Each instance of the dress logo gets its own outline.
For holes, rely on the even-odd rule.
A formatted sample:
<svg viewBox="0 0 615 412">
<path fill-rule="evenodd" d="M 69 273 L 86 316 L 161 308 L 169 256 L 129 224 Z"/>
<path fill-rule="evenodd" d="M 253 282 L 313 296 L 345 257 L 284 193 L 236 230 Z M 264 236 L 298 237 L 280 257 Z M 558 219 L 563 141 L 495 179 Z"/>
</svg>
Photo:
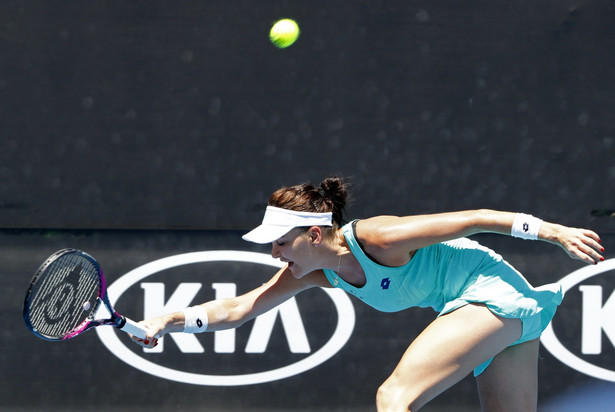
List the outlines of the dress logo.
<svg viewBox="0 0 615 412">
<path fill-rule="evenodd" d="M 387 290 L 389 288 L 390 284 L 391 283 L 390 278 L 385 278 L 381 280 L 381 285 L 380 285 L 383 290 Z"/>
</svg>

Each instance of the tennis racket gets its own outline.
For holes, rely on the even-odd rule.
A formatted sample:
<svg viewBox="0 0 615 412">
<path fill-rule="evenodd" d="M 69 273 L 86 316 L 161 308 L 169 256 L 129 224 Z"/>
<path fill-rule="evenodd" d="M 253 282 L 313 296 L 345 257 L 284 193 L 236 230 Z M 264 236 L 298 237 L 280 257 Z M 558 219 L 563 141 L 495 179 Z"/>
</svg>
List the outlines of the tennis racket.
<svg viewBox="0 0 615 412">
<path fill-rule="evenodd" d="M 93 257 L 86 253 L 75 249 L 63 249 L 50 256 L 38 269 L 26 294 L 23 311 L 23 315 L 26 325 L 34 334 L 43 339 L 53 341 L 59 341 L 73 338 L 97 326 L 110 325 L 145 340 L 146 330 L 135 322 L 121 315 L 114 310 L 108 298 L 105 279 L 99 264 Z M 95 319 L 102 304 L 111 317 Z"/>
</svg>

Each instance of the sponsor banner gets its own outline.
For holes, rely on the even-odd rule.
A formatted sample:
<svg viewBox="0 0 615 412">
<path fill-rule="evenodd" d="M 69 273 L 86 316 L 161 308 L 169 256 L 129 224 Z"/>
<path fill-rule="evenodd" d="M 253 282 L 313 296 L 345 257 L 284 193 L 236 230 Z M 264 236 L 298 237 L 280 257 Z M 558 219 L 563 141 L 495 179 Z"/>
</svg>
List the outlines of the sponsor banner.
<svg viewBox="0 0 615 412">
<path fill-rule="evenodd" d="M 381 313 L 336 289 L 311 289 L 236 329 L 193 335 L 175 334 L 167 335 L 154 350 L 145 350 L 131 342 L 128 335 L 106 326 L 72 340 L 58 343 L 43 341 L 30 334 L 21 318 L 21 304 L 31 276 L 43 260 L 59 248 L 72 247 L 88 251 L 100 261 L 108 279 L 110 296 L 118 310 L 136 321 L 212 299 L 237 296 L 265 283 L 281 264 L 269 256 L 269 248 L 240 241 L 241 232 L 139 231 L 91 231 L 55 232 L 23 231 L 0 233 L 0 258 L 3 263 L 4 288 L 0 289 L 1 314 L 7 325 L 0 337 L 4 350 L 0 357 L 5 384 L 0 387 L 1 410 L 5 408 L 36 410 L 73 410 L 96 409 L 104 404 L 111 408 L 171 410 L 201 408 L 218 411 L 253 410 L 374 410 L 375 394 L 414 337 L 437 315 L 429 309 L 412 309 L 397 313 Z M 613 331 L 608 319 L 613 317 L 614 258 L 592 267 L 571 260 L 558 248 L 539 242 L 527 242 L 489 234 L 476 239 L 500 252 L 535 285 L 562 280 L 567 295 L 544 339 L 539 363 L 540 401 L 544 403 L 564 392 L 572 393 L 596 382 L 611 382 L 615 367 Z M 470 375 L 429 405 L 436 410 L 479 409 L 474 380 Z M 615 243 L 615 236 L 603 236 L 603 244 Z"/>
<path fill-rule="evenodd" d="M 611 259 L 594 266 L 586 266 L 571 273 L 561 279 L 562 288 L 566 294 L 562 304 L 552 322 L 542 335 L 541 342 L 552 355 L 571 368 L 598 379 L 615 382 L 615 293 L 615 259 Z"/>
<path fill-rule="evenodd" d="M 348 296 L 340 289 L 321 289 L 331 302 L 323 301 L 320 305 L 328 308 L 332 315 L 326 318 L 334 328 L 324 328 L 323 322 L 314 323 L 303 319 L 297 297 L 292 298 L 276 308 L 256 318 L 252 324 L 244 350 L 237 347 L 237 330 L 233 329 L 203 335 L 213 337 L 213 354 L 234 354 L 243 352 L 247 356 L 266 353 L 278 319 L 289 349 L 278 351 L 278 358 L 291 358 L 290 364 L 275 365 L 262 356 L 264 362 L 254 372 L 252 362 L 239 362 L 236 371 L 223 374 L 191 372 L 160 364 L 165 348 L 165 341 L 172 339 L 181 354 L 205 354 L 201 335 L 175 333 L 162 338 L 156 348 L 143 350 L 144 354 L 137 354 L 133 343 L 130 348 L 123 344 L 112 328 L 98 328 L 97 333 L 104 345 L 121 360 L 142 371 L 164 379 L 193 384 L 217 386 L 235 386 L 264 383 L 291 377 L 310 370 L 325 362 L 343 348 L 350 338 L 355 327 L 355 315 L 353 306 Z M 198 298 L 198 292 L 204 286 L 202 282 L 181 282 L 173 292 L 165 292 L 166 280 L 173 277 L 173 269 L 190 264 L 190 271 L 207 274 L 201 276 L 215 292 L 213 298 L 218 299 L 237 297 L 237 280 L 228 275 L 228 271 L 221 271 L 221 263 L 232 262 L 243 263 L 240 270 L 250 273 L 255 265 L 263 265 L 277 270 L 282 266 L 281 262 L 265 254 L 251 252 L 222 250 L 197 252 L 172 256 L 154 261 L 131 271 L 115 281 L 108 289 L 112 304 L 116 306 L 119 298 L 138 285 L 143 293 L 144 318 L 148 318 L 179 310 L 204 301 Z M 330 329 L 334 331 L 330 337 L 317 336 Z M 309 322 L 315 327 L 306 332 L 305 322 Z M 313 341 L 324 342 L 321 347 L 313 348 Z M 213 359 L 210 354 L 200 355 L 204 359 Z M 204 363 L 205 367 L 213 368 L 211 363 Z M 306 354 L 297 358 L 296 354 Z"/>
</svg>

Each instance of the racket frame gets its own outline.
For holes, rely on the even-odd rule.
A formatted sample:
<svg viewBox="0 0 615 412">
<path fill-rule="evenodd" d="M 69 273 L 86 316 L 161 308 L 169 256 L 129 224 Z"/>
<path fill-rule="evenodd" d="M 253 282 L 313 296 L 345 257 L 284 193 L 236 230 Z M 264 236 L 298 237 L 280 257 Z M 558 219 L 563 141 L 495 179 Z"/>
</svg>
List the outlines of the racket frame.
<svg viewBox="0 0 615 412">
<path fill-rule="evenodd" d="M 61 341 L 73 338 L 93 328 L 104 325 L 108 325 L 112 326 L 143 339 L 146 337 L 146 330 L 142 326 L 120 314 L 114 309 L 108 297 L 105 277 L 100 265 L 97 260 L 87 253 L 77 249 L 69 248 L 65 248 L 54 253 L 38 268 L 32 280 L 25 297 L 23 310 L 23 317 L 27 327 L 37 336 L 43 339 L 51 341 Z M 33 293 L 38 285 L 39 278 L 44 275 L 53 262 L 68 254 L 76 254 L 86 259 L 95 266 L 100 281 L 100 285 L 96 302 L 88 317 L 81 323 L 63 336 L 55 338 L 41 333 L 33 326 L 30 320 L 30 300 Z M 100 308 L 102 303 L 111 317 L 94 319 Z"/>
</svg>

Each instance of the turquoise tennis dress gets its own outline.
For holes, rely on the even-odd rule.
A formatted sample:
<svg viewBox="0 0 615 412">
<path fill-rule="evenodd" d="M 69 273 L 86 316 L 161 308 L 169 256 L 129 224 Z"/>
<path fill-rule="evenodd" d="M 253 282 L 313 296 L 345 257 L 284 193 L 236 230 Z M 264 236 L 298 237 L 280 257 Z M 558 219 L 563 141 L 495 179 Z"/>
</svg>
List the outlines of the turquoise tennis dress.
<svg viewBox="0 0 615 412">
<path fill-rule="evenodd" d="M 466 238 L 461 238 L 432 245 L 418 250 L 406 265 L 399 267 L 382 266 L 368 257 L 355 237 L 354 221 L 341 228 L 353 255 L 357 258 L 365 273 L 367 283 L 361 287 L 356 287 L 339 278 L 335 271 L 324 269 L 325 275 L 333 286 L 345 290 L 379 311 L 388 312 L 400 311 L 412 307 L 432 307 L 440 316 L 470 303 L 482 303 L 498 316 L 509 318 L 520 318 L 523 328 L 522 337 L 513 344 L 517 344 L 538 338 L 551 320 L 563 297 L 561 286 L 555 283 L 533 288 L 523 276 L 494 251 Z M 483 372 L 493 359 L 477 366 L 474 371 L 475 377 Z"/>
</svg>

